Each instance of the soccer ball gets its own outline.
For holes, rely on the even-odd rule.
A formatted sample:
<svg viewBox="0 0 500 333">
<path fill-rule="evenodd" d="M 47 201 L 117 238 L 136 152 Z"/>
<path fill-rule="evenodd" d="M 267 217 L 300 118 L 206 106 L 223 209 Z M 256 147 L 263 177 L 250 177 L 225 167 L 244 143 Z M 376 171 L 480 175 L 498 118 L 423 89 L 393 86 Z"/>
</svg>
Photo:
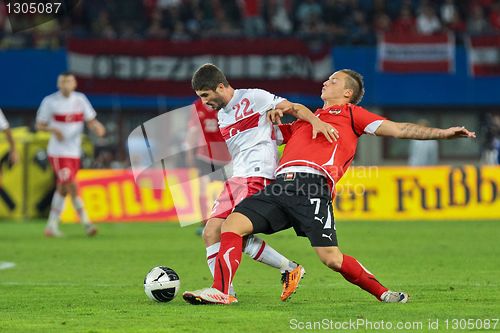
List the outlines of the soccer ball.
<svg viewBox="0 0 500 333">
<path fill-rule="evenodd" d="M 176 272 L 172 269 L 164 266 L 159 266 L 151 269 L 146 276 L 144 280 L 144 289 L 147 296 L 152 300 L 159 302 L 168 302 L 175 298 L 179 290 L 180 286 L 180 281 L 179 277 Z"/>
</svg>

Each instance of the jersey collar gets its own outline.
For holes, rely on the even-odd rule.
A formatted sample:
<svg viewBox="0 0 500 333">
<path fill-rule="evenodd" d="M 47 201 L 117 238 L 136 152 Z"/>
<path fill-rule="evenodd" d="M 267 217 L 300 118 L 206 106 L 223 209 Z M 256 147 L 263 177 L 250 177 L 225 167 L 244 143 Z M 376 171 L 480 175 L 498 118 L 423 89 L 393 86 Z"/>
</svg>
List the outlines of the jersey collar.
<svg viewBox="0 0 500 333">
<path fill-rule="evenodd" d="M 317 109 L 316 113 L 317 112 L 319 113 L 323 112 L 327 112 L 335 110 L 343 110 L 346 106 L 350 106 L 352 104 L 348 103 L 347 104 L 337 105 L 333 105 L 323 109 L 321 108 Z"/>
</svg>

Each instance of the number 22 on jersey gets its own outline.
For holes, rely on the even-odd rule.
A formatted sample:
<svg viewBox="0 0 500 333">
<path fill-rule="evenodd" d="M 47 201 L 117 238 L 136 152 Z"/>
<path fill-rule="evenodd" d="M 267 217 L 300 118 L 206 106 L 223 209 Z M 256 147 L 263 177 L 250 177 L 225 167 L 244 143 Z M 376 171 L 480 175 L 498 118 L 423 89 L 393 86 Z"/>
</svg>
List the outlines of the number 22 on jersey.
<svg viewBox="0 0 500 333">
<path fill-rule="evenodd" d="M 239 121 L 240 120 L 244 117 L 251 115 L 254 111 L 253 109 L 248 110 L 250 106 L 250 102 L 247 98 L 243 98 L 239 103 L 233 106 L 233 110 L 235 110 L 235 121 Z"/>
</svg>

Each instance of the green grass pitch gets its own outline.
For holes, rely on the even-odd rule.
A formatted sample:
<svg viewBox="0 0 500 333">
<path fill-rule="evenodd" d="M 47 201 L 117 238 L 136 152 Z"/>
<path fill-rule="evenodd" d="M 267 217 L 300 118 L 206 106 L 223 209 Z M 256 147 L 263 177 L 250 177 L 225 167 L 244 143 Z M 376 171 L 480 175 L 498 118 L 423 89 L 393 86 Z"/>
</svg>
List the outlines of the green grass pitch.
<svg viewBox="0 0 500 333">
<path fill-rule="evenodd" d="M 274 247 L 305 266 L 307 273 L 299 289 L 289 303 L 280 302 L 280 273 L 245 256 L 234 282 L 240 303 L 229 306 L 193 306 L 184 302 L 180 296 L 166 304 L 152 302 L 144 295 L 142 281 L 148 270 L 157 265 L 166 265 L 176 270 L 181 279 L 181 291 L 211 286 L 211 279 L 205 260 L 205 250 L 200 237 L 195 235 L 195 227 L 182 228 L 174 223 L 107 224 L 99 226 L 100 234 L 94 239 L 86 238 L 80 225 L 62 225 L 66 237 L 59 239 L 43 238 L 43 220 L 20 223 L 0 221 L 0 262 L 14 262 L 14 268 L 0 270 L 0 332 L 277 332 L 298 331 L 302 328 L 340 332 L 447 332 L 493 331 L 494 320 L 487 331 L 487 320 L 500 319 L 500 221 L 464 222 L 343 222 L 337 223 L 338 238 L 343 251 L 355 257 L 385 285 L 391 289 L 408 291 L 411 296 L 409 304 L 383 304 L 321 264 L 305 238 L 298 238 L 290 231 L 263 237 Z M 360 326 L 343 326 L 350 322 L 357 322 Z M 470 320 L 467 328 L 463 320 Z M 494 330 L 500 331 L 500 322 Z"/>
</svg>

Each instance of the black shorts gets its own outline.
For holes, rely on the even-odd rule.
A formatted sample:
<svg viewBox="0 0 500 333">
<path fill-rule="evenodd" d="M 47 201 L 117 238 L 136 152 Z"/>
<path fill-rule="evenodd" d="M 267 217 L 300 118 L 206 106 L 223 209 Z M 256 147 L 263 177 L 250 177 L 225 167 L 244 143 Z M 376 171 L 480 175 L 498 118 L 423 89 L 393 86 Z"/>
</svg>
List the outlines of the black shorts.
<svg viewBox="0 0 500 333">
<path fill-rule="evenodd" d="M 278 176 L 275 182 L 267 186 L 263 190 L 252 196 L 244 199 L 233 211 L 243 214 L 251 220 L 254 229 L 253 233 L 259 233 L 272 234 L 293 227 L 298 236 L 308 237 L 312 246 L 317 247 L 338 246 L 333 214 L 331 190 L 326 178 L 319 175 L 304 173 L 287 173 Z"/>
<path fill-rule="evenodd" d="M 198 174 L 201 178 L 201 176 L 209 175 L 210 182 L 211 181 L 219 180 L 221 181 L 225 181 L 223 172 L 216 172 L 216 171 L 224 168 L 225 164 L 223 163 L 221 164 L 213 162 L 208 162 L 205 160 L 197 157 L 195 160 L 195 165 L 198 170 Z"/>
</svg>

